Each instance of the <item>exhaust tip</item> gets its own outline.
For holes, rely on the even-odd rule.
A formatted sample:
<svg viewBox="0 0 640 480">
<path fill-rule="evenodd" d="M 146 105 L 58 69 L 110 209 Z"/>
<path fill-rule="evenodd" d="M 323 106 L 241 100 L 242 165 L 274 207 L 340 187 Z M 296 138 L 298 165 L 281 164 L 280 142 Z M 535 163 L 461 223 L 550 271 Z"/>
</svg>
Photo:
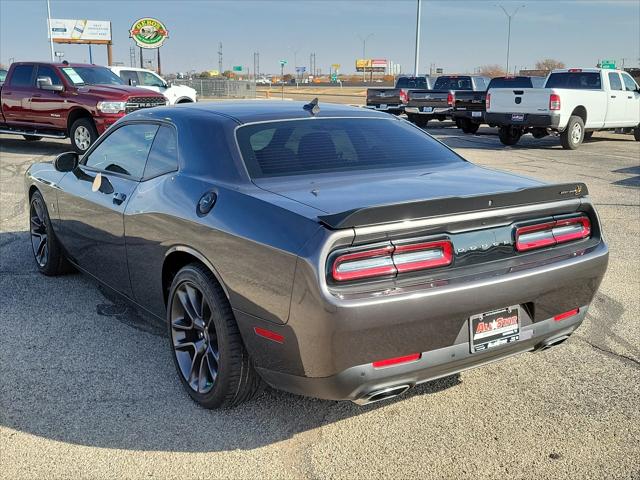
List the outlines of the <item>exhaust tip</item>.
<svg viewBox="0 0 640 480">
<path fill-rule="evenodd" d="M 567 335 L 563 335 L 565 336 L 558 337 L 548 341 L 542 344 L 537 350 L 538 351 L 543 351 L 560 344 L 567 340 L 570 337 Z"/>
<path fill-rule="evenodd" d="M 405 384 L 372 391 L 357 399 L 353 402 L 359 405 L 366 405 L 389 399 L 400 395 L 407 391 L 412 385 Z"/>
</svg>

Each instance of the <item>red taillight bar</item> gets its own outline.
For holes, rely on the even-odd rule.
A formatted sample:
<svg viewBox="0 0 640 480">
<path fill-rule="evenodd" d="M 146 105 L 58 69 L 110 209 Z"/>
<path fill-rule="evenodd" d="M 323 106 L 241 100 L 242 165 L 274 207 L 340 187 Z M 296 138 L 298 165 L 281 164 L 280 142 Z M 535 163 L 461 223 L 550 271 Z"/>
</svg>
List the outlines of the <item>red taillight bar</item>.
<svg viewBox="0 0 640 480">
<path fill-rule="evenodd" d="M 570 317 L 577 315 L 580 311 L 579 308 L 576 308 L 571 310 L 554 316 L 554 320 L 557 321 L 561 321 Z"/>
<path fill-rule="evenodd" d="M 399 94 L 400 100 L 400 101 L 403 105 L 404 104 L 408 103 L 408 96 L 406 91 L 402 90 L 401 89 Z"/>
<path fill-rule="evenodd" d="M 491 94 L 489 93 L 486 94 L 485 105 L 486 103 L 485 109 L 489 111 L 490 105 Z"/>
<path fill-rule="evenodd" d="M 421 353 L 415 353 L 409 355 L 398 357 L 386 359 L 374 362 L 372 364 L 374 368 L 382 368 L 400 364 L 411 362 L 415 361 L 421 358 Z"/>
<path fill-rule="evenodd" d="M 570 218 L 521 227 L 516 230 L 515 239 L 516 250 L 521 252 L 544 247 L 586 238 L 591 235 L 591 224 L 589 219 L 585 216 Z"/>
<path fill-rule="evenodd" d="M 447 103 L 449 106 L 453 106 L 455 101 L 455 97 L 454 93 L 450 92 L 449 92 L 447 96 Z"/>
<path fill-rule="evenodd" d="M 453 250 L 451 242 L 447 241 L 436 241 L 433 242 L 396 246 L 392 258 L 397 269 L 398 273 L 427 269 L 450 265 L 453 258 Z"/>
<path fill-rule="evenodd" d="M 390 245 L 385 247 L 376 249 L 342 255 L 336 258 L 333 264 L 332 272 L 333 278 L 337 281 L 346 281 L 372 277 L 389 275 L 398 273 L 391 257 L 394 250 L 393 246 Z"/>
</svg>

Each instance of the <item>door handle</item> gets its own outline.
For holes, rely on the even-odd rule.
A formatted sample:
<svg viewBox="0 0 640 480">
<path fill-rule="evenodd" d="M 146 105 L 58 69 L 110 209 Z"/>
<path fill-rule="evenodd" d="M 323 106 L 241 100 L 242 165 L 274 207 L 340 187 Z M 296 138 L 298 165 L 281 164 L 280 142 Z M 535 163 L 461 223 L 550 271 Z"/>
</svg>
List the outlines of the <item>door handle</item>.
<svg viewBox="0 0 640 480">
<path fill-rule="evenodd" d="M 616 96 L 615 95 L 611 95 L 611 98 L 616 98 Z"/>
<path fill-rule="evenodd" d="M 122 193 L 114 193 L 113 196 L 113 203 L 117 205 L 119 205 L 123 203 L 126 198 L 126 194 Z"/>
<path fill-rule="evenodd" d="M 630 99 L 634 98 L 631 96 L 626 97 L 629 99 Z"/>
<path fill-rule="evenodd" d="M 33 94 L 33 97 L 40 97 L 43 95 L 39 94 Z"/>
</svg>

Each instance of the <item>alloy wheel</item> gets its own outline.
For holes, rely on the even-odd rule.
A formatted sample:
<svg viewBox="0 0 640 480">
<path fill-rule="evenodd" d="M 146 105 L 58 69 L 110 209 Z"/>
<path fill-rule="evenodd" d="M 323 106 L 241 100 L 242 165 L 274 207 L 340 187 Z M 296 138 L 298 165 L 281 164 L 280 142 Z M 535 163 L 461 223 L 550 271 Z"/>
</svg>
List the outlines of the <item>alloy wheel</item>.
<svg viewBox="0 0 640 480">
<path fill-rule="evenodd" d="M 89 130 L 84 126 L 81 125 L 76 128 L 74 135 L 74 139 L 77 146 L 82 150 L 86 150 L 89 148 L 91 141 L 91 136 Z"/>
<path fill-rule="evenodd" d="M 571 134 L 571 138 L 573 143 L 575 144 L 579 143 L 582 135 L 582 128 L 579 123 L 575 123 L 572 129 Z"/>
<path fill-rule="evenodd" d="M 44 206 L 40 198 L 36 197 L 32 201 L 30 209 L 30 234 L 33 251 L 36 261 L 40 267 L 44 267 L 47 263 L 49 255 L 49 249 L 48 232 Z"/>
<path fill-rule="evenodd" d="M 201 289 L 192 282 L 185 281 L 175 289 L 170 311 L 171 333 L 174 352 L 181 373 L 191 389 L 200 394 L 208 393 L 214 387 L 219 369 L 219 348 L 213 318 L 213 312 Z"/>
</svg>

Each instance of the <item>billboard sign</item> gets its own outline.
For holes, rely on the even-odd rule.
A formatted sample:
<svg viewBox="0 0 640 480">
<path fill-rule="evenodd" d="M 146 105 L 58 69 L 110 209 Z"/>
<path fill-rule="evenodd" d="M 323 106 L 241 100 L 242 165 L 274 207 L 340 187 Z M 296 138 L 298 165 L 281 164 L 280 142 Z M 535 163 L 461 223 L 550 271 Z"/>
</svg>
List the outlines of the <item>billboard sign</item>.
<svg viewBox="0 0 640 480">
<path fill-rule="evenodd" d="M 362 72 L 364 71 L 369 72 L 385 72 L 388 63 L 386 59 L 356 59 L 356 72 Z"/>
<path fill-rule="evenodd" d="M 130 30 L 130 36 L 140 48 L 152 49 L 161 47 L 168 36 L 168 31 L 163 23 L 158 20 L 153 18 L 146 17 L 138 20 L 133 24 Z"/>
<path fill-rule="evenodd" d="M 110 43 L 112 39 L 111 34 L 111 22 L 107 21 L 64 19 L 50 19 L 49 24 L 49 36 L 55 43 Z"/>
</svg>

